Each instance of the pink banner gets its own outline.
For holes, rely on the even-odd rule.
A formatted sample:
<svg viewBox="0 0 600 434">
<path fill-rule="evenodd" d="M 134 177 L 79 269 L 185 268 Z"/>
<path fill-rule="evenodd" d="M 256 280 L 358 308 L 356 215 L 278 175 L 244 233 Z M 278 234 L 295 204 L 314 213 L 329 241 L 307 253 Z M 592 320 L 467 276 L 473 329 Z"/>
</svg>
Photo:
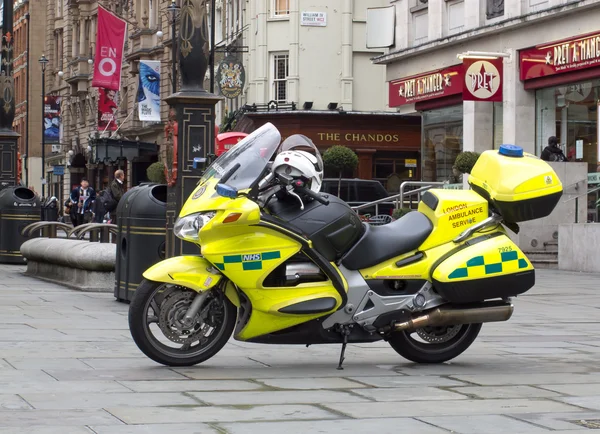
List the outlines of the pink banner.
<svg viewBox="0 0 600 434">
<path fill-rule="evenodd" d="M 126 32 L 126 22 L 103 8 L 98 6 L 98 19 L 96 41 L 96 49 L 94 63 L 94 68 L 92 86 L 118 91 L 120 88 L 122 62 Z"/>
</svg>

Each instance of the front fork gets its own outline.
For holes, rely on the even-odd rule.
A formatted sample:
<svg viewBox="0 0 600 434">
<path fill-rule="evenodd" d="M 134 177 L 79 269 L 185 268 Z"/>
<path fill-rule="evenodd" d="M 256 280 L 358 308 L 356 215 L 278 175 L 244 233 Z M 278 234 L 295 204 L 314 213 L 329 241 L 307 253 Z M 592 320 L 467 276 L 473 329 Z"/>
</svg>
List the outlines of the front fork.
<svg viewBox="0 0 600 434">
<path fill-rule="evenodd" d="M 193 323 L 193 320 L 199 312 L 202 305 L 212 290 L 212 288 L 208 290 L 197 294 L 182 320 L 183 325 L 187 327 L 191 327 Z"/>
<path fill-rule="evenodd" d="M 192 302 L 192 303 L 186 312 L 182 321 L 184 325 L 189 327 L 193 324 L 193 320 L 200 310 L 206 299 L 214 289 L 222 290 L 226 298 L 239 309 L 241 303 L 235 285 L 230 281 L 226 281 L 226 284 L 221 283 L 218 285 L 209 289 L 198 293 Z"/>
</svg>

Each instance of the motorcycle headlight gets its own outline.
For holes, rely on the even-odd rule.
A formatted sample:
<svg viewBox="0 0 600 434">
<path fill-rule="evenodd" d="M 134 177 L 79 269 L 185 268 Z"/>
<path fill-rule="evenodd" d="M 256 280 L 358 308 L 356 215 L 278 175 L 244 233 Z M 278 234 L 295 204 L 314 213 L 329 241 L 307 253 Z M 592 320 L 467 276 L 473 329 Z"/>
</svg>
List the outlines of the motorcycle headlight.
<svg viewBox="0 0 600 434">
<path fill-rule="evenodd" d="M 197 213 L 178 218 L 173 228 L 174 235 L 185 241 L 194 242 L 199 242 L 199 232 L 205 224 L 206 225 L 215 215 L 214 211 L 207 213 Z"/>
</svg>

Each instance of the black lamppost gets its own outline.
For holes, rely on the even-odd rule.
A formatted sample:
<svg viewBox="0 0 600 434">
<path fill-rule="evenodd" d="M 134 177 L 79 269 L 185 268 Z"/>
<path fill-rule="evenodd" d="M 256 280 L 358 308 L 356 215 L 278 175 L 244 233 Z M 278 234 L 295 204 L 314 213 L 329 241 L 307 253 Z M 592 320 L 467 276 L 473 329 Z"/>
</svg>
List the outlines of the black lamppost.
<svg viewBox="0 0 600 434">
<path fill-rule="evenodd" d="M 27 38 L 26 49 L 27 53 L 26 58 L 27 67 L 26 74 L 26 124 L 25 151 L 24 171 L 25 173 L 25 185 L 29 187 L 29 163 L 28 165 L 29 157 L 29 127 L 30 115 L 29 117 L 30 109 L 30 100 L 29 96 L 30 88 L 30 14 L 28 11 L 25 16 L 26 20 L 27 30 Z"/>
<path fill-rule="evenodd" d="M 176 28 L 177 13 L 180 9 L 174 0 L 173 0 L 171 4 L 167 7 L 167 11 L 171 12 L 172 16 L 171 18 L 172 48 L 172 92 L 175 93 L 177 92 L 177 69 L 176 65 L 177 59 L 177 51 Z"/>
<path fill-rule="evenodd" d="M 210 92 L 214 94 L 215 78 L 215 32 L 216 20 L 215 15 L 216 11 L 215 4 L 215 0 L 211 0 L 211 4 L 210 15 L 211 21 L 210 50 L 209 66 L 210 74 Z"/>
<path fill-rule="evenodd" d="M 45 196 L 45 181 L 46 183 L 45 174 L 45 73 L 46 67 L 49 61 L 43 54 L 39 61 L 41 66 L 42 76 L 42 107 L 41 130 L 42 134 L 41 141 L 42 147 L 41 151 L 42 169 L 42 198 L 46 197 Z"/>
</svg>

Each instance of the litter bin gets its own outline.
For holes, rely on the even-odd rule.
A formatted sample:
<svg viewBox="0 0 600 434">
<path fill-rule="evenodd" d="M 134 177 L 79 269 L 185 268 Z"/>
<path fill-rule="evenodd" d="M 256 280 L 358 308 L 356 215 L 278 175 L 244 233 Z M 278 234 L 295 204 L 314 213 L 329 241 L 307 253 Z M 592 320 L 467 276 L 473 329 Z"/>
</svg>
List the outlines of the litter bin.
<svg viewBox="0 0 600 434">
<path fill-rule="evenodd" d="M 0 190 L 0 262 L 12 264 L 23 264 L 24 260 L 20 252 L 20 247 L 27 239 L 21 235 L 23 229 L 32 223 L 40 221 L 40 202 L 35 193 L 27 188 L 19 186 L 20 187 L 11 187 Z"/>
<path fill-rule="evenodd" d="M 167 186 L 163 185 L 147 183 L 131 189 L 122 197 L 116 210 L 118 230 L 117 239 L 117 254 L 115 272 L 115 281 L 114 296 L 119 301 L 131 301 L 135 291 L 143 279 L 142 275 L 145 270 L 165 258 L 166 224 Z"/>
<path fill-rule="evenodd" d="M 54 222 L 58 221 L 58 208 L 57 206 L 58 202 L 57 198 L 53 196 L 45 200 L 41 205 L 41 217 L 42 221 L 47 221 Z"/>
</svg>

